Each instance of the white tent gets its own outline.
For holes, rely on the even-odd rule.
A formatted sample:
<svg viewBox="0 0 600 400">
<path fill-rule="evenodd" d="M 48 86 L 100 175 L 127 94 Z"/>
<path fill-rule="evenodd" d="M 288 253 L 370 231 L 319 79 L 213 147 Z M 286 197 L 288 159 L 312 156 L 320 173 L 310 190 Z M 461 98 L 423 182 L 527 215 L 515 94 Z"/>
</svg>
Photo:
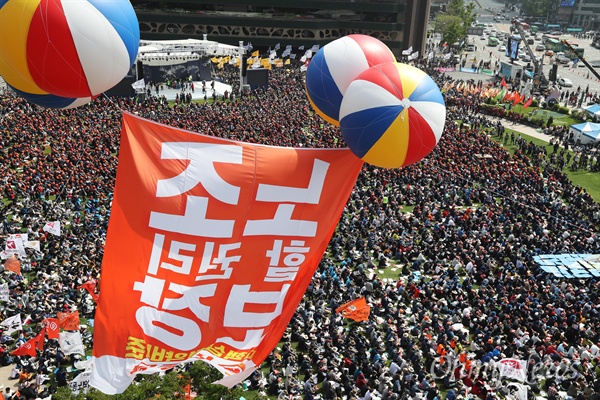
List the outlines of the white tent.
<svg viewBox="0 0 600 400">
<path fill-rule="evenodd" d="M 573 134 L 573 138 L 575 141 L 580 140 L 581 143 L 584 144 L 592 143 L 600 140 L 600 123 L 595 123 L 587 122 L 581 124 L 571 125 L 570 130 Z"/>
<path fill-rule="evenodd" d="M 590 114 L 594 119 L 594 121 L 600 121 L 600 104 L 594 104 L 584 108 L 584 110 Z"/>
</svg>

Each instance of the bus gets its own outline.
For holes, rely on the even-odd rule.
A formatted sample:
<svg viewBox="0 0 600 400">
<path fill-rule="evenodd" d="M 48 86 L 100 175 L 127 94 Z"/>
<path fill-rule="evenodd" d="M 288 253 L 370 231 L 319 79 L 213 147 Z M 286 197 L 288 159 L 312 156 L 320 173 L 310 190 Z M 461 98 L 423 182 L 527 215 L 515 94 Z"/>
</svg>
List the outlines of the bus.
<svg viewBox="0 0 600 400">
<path fill-rule="evenodd" d="M 556 46 L 559 42 L 560 44 L 560 38 L 561 37 L 552 35 L 546 34 L 545 33 L 542 37 L 543 44 L 548 48 L 549 44 L 547 43 L 550 43 L 550 46 Z"/>
<path fill-rule="evenodd" d="M 593 38 L 592 41 L 592 46 L 598 48 L 600 48 L 600 31 L 599 31 L 595 33 Z"/>
<path fill-rule="evenodd" d="M 552 50 L 554 53 L 563 52 L 565 56 L 572 60 L 582 56 L 583 58 L 585 49 L 581 47 L 577 44 L 572 42 L 567 42 L 571 48 L 567 46 L 559 39 L 553 36 L 548 36 L 544 42 L 547 50 Z M 573 50 L 572 52 L 571 47 Z"/>
<path fill-rule="evenodd" d="M 585 49 L 581 47 L 579 47 L 573 46 L 574 53 L 573 51 L 572 51 L 568 48 L 565 49 L 565 55 L 573 60 L 574 59 L 580 57 L 578 58 L 583 58 Z"/>
<path fill-rule="evenodd" d="M 470 37 L 467 37 L 466 41 L 465 39 L 466 51 L 474 51 L 475 49 L 475 43 L 474 38 Z"/>
<path fill-rule="evenodd" d="M 495 37 L 490 36 L 489 38 L 488 36 L 488 46 L 493 47 L 495 47 L 499 45 L 499 39 Z"/>
</svg>

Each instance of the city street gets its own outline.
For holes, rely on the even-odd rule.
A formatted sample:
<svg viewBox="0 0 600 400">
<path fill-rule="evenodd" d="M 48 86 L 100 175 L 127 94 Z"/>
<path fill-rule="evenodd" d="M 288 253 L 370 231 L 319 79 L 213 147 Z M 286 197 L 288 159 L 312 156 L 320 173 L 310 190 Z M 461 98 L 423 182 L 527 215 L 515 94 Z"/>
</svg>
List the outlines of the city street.
<svg viewBox="0 0 600 400">
<path fill-rule="evenodd" d="M 510 21 L 516 16 L 518 12 L 501 13 L 503 17 L 500 22 L 494 20 L 495 14 L 500 12 L 504 7 L 505 3 L 501 1 L 489 0 L 471 0 L 476 6 L 477 22 L 487 24 L 486 29 L 494 29 L 498 32 L 510 33 Z M 500 42 L 499 46 L 493 47 L 488 46 L 488 33 L 482 36 L 472 35 L 476 47 L 475 51 L 467 52 L 463 50 L 462 57 L 467 57 L 467 62 L 465 66 L 470 67 L 472 63 L 477 63 L 481 60 L 492 61 L 492 66 L 501 61 L 509 61 L 504 51 L 499 50 L 501 44 L 506 46 L 506 40 Z M 579 87 L 584 90 L 589 86 L 592 90 L 597 88 L 600 82 L 585 66 L 581 61 L 574 68 L 571 63 L 558 66 L 558 77 L 567 78 L 573 82 L 573 88 L 564 88 L 564 90 L 575 90 Z M 579 39 L 569 34 L 559 36 L 585 49 L 584 57 L 588 63 L 600 60 L 600 50 L 591 46 L 591 39 Z M 545 51 L 535 51 L 535 46 L 543 43 L 539 32 L 539 39 L 535 39 L 534 44 L 530 46 L 536 56 L 542 57 L 544 74 L 547 78 L 554 59 L 543 55 Z"/>
</svg>

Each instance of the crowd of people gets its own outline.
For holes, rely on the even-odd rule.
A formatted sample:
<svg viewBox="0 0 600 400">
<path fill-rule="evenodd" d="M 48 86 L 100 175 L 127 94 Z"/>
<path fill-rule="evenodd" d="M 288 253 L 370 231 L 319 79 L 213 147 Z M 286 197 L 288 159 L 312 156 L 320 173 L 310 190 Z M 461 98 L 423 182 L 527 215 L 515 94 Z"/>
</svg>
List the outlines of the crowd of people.
<svg viewBox="0 0 600 400">
<path fill-rule="evenodd" d="M 448 107 L 444 135 L 432 154 L 418 164 L 391 171 L 364 165 L 325 255 L 284 336 L 282 348 L 274 350 L 262 369 L 249 378 L 249 387 L 263 394 L 289 399 L 415 399 L 520 398 L 522 391 L 545 398 L 600 399 L 600 282 L 598 278 L 560 279 L 541 270 L 532 257 L 549 253 L 600 253 L 597 235 L 600 219 L 600 207 L 583 188 L 574 186 L 554 164 L 535 162 L 535 152 L 522 143 L 511 156 L 490 133 L 503 131 L 501 125 L 476 112 L 479 102 L 449 90 L 445 95 Z M 0 126 L 1 236 L 25 232 L 42 243 L 41 251 L 27 250 L 28 256 L 21 259 L 24 275 L 3 272 L 0 280 L 9 284 L 10 302 L 0 302 L 0 320 L 21 313 L 31 316 L 31 324 L 19 334 L 23 340 L 33 336 L 43 319 L 74 308 L 83 316 L 93 320 L 95 307 L 88 294 L 77 287 L 91 279 L 101 279 L 100 270 L 116 172 L 122 110 L 177 127 L 235 140 L 281 146 L 306 147 L 344 147 L 339 130 L 315 116 L 304 94 L 304 74 L 296 68 L 281 68 L 270 72 L 269 87 L 231 101 L 178 103 L 173 106 L 158 94 L 143 100 L 97 98 L 92 104 L 66 111 L 44 110 L 8 93 L 0 97 Z M 48 340 L 36 359 L 9 356 L 18 341 L 3 335 L 0 360 L 33 374 L 23 382 L 37 391 L 20 391 L 21 398 L 49 395 L 37 377 L 48 375 L 61 386 L 68 382 L 63 368 L 76 360 L 64 355 L 55 340 Z M 337 306 L 363 296 L 372 308 L 368 322 L 351 322 L 335 312 Z M 527 379 L 523 382 L 501 378 L 493 366 L 505 357 L 527 361 Z M 423 62 L 416 63 L 441 85 L 450 78 Z M 238 93 L 236 70 L 226 68 L 217 72 Z M 50 235 L 42 229 L 46 221 L 60 221 L 64 229 L 60 236 Z M 382 278 L 383 271 L 397 271 L 395 278 Z M 84 342 L 89 348 L 93 339 L 89 334 Z"/>
</svg>

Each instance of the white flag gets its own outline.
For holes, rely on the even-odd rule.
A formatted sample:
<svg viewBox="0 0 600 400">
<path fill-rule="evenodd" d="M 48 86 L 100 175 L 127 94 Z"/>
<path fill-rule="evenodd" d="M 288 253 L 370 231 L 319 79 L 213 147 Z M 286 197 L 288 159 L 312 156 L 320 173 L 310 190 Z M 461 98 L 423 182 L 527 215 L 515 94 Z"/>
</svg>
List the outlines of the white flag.
<svg viewBox="0 0 600 400">
<path fill-rule="evenodd" d="M 26 233 L 21 233 L 19 234 L 10 234 L 7 238 L 7 240 L 17 240 L 19 239 L 23 241 L 24 243 L 28 241 L 28 234 Z"/>
<path fill-rule="evenodd" d="M 57 236 L 61 235 L 60 225 L 60 221 L 52 221 L 54 222 L 49 222 L 43 227 L 43 231 L 45 231 Z"/>
<path fill-rule="evenodd" d="M 0 285 L 0 301 L 9 301 L 10 299 L 9 294 L 9 290 L 8 283 L 5 283 Z"/>
<path fill-rule="evenodd" d="M 513 382 L 509 382 L 505 387 L 510 388 L 511 392 L 513 392 L 516 399 L 519 400 L 527 400 L 528 398 L 528 386 L 521 384 Z M 513 390 L 514 387 L 514 392 Z"/>
<path fill-rule="evenodd" d="M 252 69 L 256 69 L 260 67 L 261 65 L 260 59 L 256 58 L 258 59 L 252 64 L 250 68 Z"/>
<path fill-rule="evenodd" d="M 27 248 L 33 249 L 39 252 L 41 251 L 40 248 L 40 241 L 38 240 L 34 241 L 27 241 L 24 243 L 24 247 Z"/>
<path fill-rule="evenodd" d="M 7 330 L 5 334 L 10 336 L 13 332 L 19 331 L 22 330 L 22 325 L 20 313 L 16 315 L 7 318 L 0 323 L 0 326 L 7 327 Z"/>
<path fill-rule="evenodd" d="M 411 60 L 417 59 L 419 55 L 419 52 L 418 51 L 414 53 L 409 56 L 408 58 L 409 62 Z"/>
<path fill-rule="evenodd" d="M 402 55 L 409 55 L 411 54 L 413 50 L 412 46 L 411 46 L 406 50 L 402 51 Z"/>
<path fill-rule="evenodd" d="M 77 375 L 69 384 L 70 389 L 72 390 L 73 394 L 77 395 L 81 391 L 84 393 L 86 393 L 90 386 L 90 381 L 92 372 L 91 369 L 83 372 Z"/>
<path fill-rule="evenodd" d="M 428 60 L 432 60 L 434 57 L 434 52 L 430 52 L 428 55 Z"/>
<path fill-rule="evenodd" d="M 12 239 L 7 239 L 5 246 L 5 252 L 10 255 L 17 254 L 21 257 L 26 257 L 25 246 L 24 248 L 24 243 L 21 237 L 16 237 Z"/>
<path fill-rule="evenodd" d="M 314 53 L 318 52 L 319 48 L 319 46 L 320 45 L 316 44 L 312 46 L 310 50 L 312 50 L 310 51 Z"/>
<path fill-rule="evenodd" d="M 313 52 L 313 51 L 309 49 L 309 51 L 308 49 L 305 53 L 306 58 L 312 58 Z"/>
<path fill-rule="evenodd" d="M 523 382 L 525 381 L 527 374 L 527 363 L 525 360 L 521 360 L 512 358 L 507 358 L 501 360 L 497 363 L 501 378 L 502 377 L 513 379 Z"/>
<path fill-rule="evenodd" d="M 71 332 L 65 331 L 59 333 L 59 344 L 61 349 L 65 355 L 74 354 L 78 354 L 85 355 L 85 350 L 83 345 L 81 336 L 80 332 Z"/>
<path fill-rule="evenodd" d="M 145 83 L 144 78 L 141 79 L 131 84 L 132 88 L 135 89 L 144 89 L 145 87 Z"/>
<path fill-rule="evenodd" d="M 76 361 L 73 366 L 79 370 L 85 370 L 83 371 L 91 370 L 93 367 L 93 358 L 89 358 L 85 360 Z"/>
</svg>

